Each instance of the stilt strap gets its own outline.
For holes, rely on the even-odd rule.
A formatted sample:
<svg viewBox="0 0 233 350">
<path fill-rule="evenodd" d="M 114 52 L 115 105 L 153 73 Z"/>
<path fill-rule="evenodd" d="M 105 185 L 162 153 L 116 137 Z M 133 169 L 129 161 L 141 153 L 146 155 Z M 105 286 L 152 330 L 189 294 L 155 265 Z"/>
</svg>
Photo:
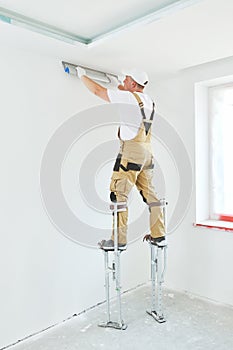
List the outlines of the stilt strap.
<svg viewBox="0 0 233 350">
<path fill-rule="evenodd" d="M 169 203 L 164 199 L 162 199 L 156 202 L 153 202 L 149 204 L 149 208 L 157 206 L 159 207 L 163 207 L 167 205 Z"/>
<path fill-rule="evenodd" d="M 125 202 L 118 202 L 110 204 L 110 210 L 115 211 L 113 210 L 117 210 L 117 212 L 126 211 L 127 209 L 127 203 Z"/>
</svg>

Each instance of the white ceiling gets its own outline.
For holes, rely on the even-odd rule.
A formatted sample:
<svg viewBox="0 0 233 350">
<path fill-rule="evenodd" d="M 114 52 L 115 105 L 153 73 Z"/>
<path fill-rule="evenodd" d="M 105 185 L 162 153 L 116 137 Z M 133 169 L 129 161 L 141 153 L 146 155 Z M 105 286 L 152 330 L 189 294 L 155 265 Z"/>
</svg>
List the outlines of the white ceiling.
<svg viewBox="0 0 233 350">
<path fill-rule="evenodd" d="M 31 0 L 23 0 L 19 1 L 15 0 L 1 0 L 0 5 L 1 7 L 15 12 L 30 18 L 56 27 L 84 38 L 91 38 L 109 31 L 114 28 L 118 27 L 138 18 L 149 14 L 166 6 L 179 2 L 178 0 L 122 0 L 118 1 L 106 0 L 98 0 L 98 2 L 91 0 L 87 1 L 79 0 L 41 0 L 38 2 L 34 2 L 33 7 Z M 185 2 L 188 0 L 182 0 Z"/>
<path fill-rule="evenodd" d="M 0 40 L 1 48 L 13 47 L 55 57 L 59 59 L 93 67 L 115 73 L 119 73 L 123 69 L 133 67 L 141 68 L 147 71 L 154 80 L 182 69 L 233 55 L 232 35 L 233 31 L 233 0 L 200 0 L 196 2 L 192 0 L 187 0 L 192 5 L 182 9 L 167 13 L 161 18 L 149 23 L 144 23 L 121 31 L 89 45 L 78 43 L 76 45 L 67 43 L 21 28 L 0 21 Z M 0 0 L 0 7 L 10 10 L 65 31 L 71 32 L 78 36 L 86 38 L 91 38 L 109 31 L 130 21 L 149 14 L 166 5 L 170 5 L 178 1 L 154 0 L 121 0 L 117 2 L 113 0 L 86 1 L 72 0 L 43 0 L 33 3 L 28 0 Z"/>
</svg>

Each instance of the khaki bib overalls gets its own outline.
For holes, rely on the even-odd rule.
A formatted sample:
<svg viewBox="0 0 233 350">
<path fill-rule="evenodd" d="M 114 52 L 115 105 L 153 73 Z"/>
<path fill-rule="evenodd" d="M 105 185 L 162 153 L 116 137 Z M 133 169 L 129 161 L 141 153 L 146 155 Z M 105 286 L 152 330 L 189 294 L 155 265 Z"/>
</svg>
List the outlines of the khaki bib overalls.
<svg viewBox="0 0 233 350">
<path fill-rule="evenodd" d="M 118 136 L 121 143 L 120 150 L 115 163 L 111 180 L 110 189 L 111 193 L 110 195 L 111 201 L 123 202 L 127 202 L 128 196 L 134 184 L 140 192 L 144 201 L 149 206 L 150 216 L 150 226 L 151 236 L 154 238 L 160 237 L 165 235 L 163 216 L 162 210 L 158 204 L 159 201 L 156 196 L 152 182 L 154 164 L 151 143 L 151 126 L 154 114 L 154 102 L 153 105 L 153 109 L 149 120 L 146 119 L 143 103 L 140 98 L 136 93 L 132 93 L 136 98 L 142 114 L 142 121 L 138 133 L 135 138 L 125 141 L 121 140 L 118 132 Z M 127 244 L 127 232 L 128 210 L 118 213 L 118 243 Z M 112 239 L 114 239 L 112 234 Z"/>
</svg>

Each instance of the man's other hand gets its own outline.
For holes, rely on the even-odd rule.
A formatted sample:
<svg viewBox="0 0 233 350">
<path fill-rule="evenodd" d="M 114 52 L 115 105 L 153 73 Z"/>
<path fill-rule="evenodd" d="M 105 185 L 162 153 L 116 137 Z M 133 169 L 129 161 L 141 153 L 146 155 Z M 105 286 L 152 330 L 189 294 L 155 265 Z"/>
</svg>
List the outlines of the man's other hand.
<svg viewBox="0 0 233 350">
<path fill-rule="evenodd" d="M 85 69 L 82 68 L 78 66 L 77 65 L 76 69 L 78 77 L 81 79 L 82 76 L 85 75 L 86 75 L 86 73 Z"/>
</svg>

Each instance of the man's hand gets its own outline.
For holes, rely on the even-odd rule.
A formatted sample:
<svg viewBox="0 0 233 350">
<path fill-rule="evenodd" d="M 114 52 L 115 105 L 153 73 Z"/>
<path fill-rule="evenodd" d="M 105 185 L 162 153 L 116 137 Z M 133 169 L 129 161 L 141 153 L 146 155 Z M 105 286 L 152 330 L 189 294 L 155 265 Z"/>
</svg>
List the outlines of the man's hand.
<svg viewBox="0 0 233 350">
<path fill-rule="evenodd" d="M 124 86 L 123 85 L 119 85 L 118 88 L 120 90 L 125 90 Z"/>
<path fill-rule="evenodd" d="M 106 74 L 106 75 L 111 82 L 110 85 L 111 83 L 111 87 L 117 88 L 120 84 L 119 78 L 115 76 L 108 74 Z"/>
<path fill-rule="evenodd" d="M 109 79 L 110 79 L 111 83 L 111 87 L 118 88 L 120 90 L 125 90 L 123 85 L 121 84 L 121 80 L 122 81 L 120 76 L 114 76 L 106 74 Z"/>
<path fill-rule="evenodd" d="M 124 82 L 125 76 L 124 75 L 120 75 L 119 74 L 118 79 L 120 82 L 119 86 L 118 87 L 119 90 L 125 90 L 124 86 Z"/>
<path fill-rule="evenodd" d="M 86 71 L 82 68 L 78 66 L 77 65 L 76 69 L 78 77 L 81 79 L 82 76 L 86 75 Z"/>
</svg>

